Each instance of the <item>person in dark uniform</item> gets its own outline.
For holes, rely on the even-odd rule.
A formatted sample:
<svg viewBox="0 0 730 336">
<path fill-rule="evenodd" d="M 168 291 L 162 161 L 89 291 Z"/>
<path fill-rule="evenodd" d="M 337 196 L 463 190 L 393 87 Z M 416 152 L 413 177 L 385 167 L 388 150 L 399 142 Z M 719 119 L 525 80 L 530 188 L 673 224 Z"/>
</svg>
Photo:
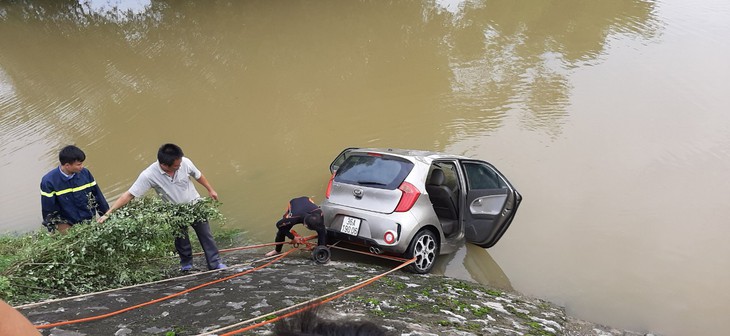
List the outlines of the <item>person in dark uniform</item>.
<svg viewBox="0 0 730 336">
<path fill-rule="evenodd" d="M 109 205 L 91 173 L 84 165 L 86 154 L 80 149 L 72 144 L 63 148 L 59 154 L 60 165 L 43 176 L 40 184 L 43 225 L 51 232 L 58 231 L 65 234 L 70 227 L 86 220 L 91 220 L 94 216 L 105 213 L 109 209 Z"/>
<path fill-rule="evenodd" d="M 326 230 L 321 209 L 309 197 L 303 196 L 289 200 L 288 207 L 283 216 L 276 224 L 278 231 L 276 235 L 275 242 L 284 242 L 286 237 L 292 239 L 294 243 L 303 243 L 300 237 L 297 237 L 290 232 L 294 225 L 299 224 L 304 224 L 308 229 L 316 231 L 318 236 L 318 246 L 326 246 Z M 281 253 L 282 248 L 282 244 L 275 246 L 275 250 L 268 252 L 265 256 L 273 256 Z"/>
</svg>

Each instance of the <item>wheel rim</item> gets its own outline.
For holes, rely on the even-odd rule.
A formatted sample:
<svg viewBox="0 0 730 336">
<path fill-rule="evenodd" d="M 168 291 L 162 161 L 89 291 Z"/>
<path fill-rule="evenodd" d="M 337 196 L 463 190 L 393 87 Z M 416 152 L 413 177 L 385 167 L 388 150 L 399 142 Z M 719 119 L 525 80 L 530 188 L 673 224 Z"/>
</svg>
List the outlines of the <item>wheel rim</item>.
<svg viewBox="0 0 730 336">
<path fill-rule="evenodd" d="M 414 255 L 416 258 L 415 265 L 418 269 L 423 270 L 430 268 L 434 261 L 436 257 L 436 240 L 430 235 L 426 234 L 418 238 L 419 239 L 415 242 L 414 251 Z"/>
</svg>

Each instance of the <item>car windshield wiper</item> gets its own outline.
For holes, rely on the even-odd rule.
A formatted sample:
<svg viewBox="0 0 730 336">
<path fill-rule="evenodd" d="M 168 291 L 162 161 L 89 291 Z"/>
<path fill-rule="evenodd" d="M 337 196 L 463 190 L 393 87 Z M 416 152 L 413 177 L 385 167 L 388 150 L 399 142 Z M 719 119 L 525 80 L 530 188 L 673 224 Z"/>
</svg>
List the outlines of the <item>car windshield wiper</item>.
<svg viewBox="0 0 730 336">
<path fill-rule="evenodd" d="M 357 181 L 358 184 L 365 185 L 371 185 L 386 186 L 387 184 L 375 181 Z"/>
</svg>

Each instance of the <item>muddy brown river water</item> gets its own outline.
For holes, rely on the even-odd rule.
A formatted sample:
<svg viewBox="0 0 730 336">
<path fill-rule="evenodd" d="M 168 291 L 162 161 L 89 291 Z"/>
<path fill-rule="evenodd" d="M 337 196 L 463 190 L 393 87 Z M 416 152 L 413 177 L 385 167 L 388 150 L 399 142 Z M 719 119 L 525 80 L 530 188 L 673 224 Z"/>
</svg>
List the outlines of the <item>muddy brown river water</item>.
<svg viewBox="0 0 730 336">
<path fill-rule="evenodd" d="M 124 192 L 155 156 L 157 147 L 164 142 L 177 142 L 205 174 L 221 196 L 228 226 L 245 230 L 255 241 L 273 240 L 273 224 L 291 197 L 307 194 L 321 201 L 329 175 L 326 166 L 342 148 L 353 146 L 415 148 L 464 154 L 493 162 L 525 197 L 511 228 L 494 248 L 486 250 L 470 246 L 442 259 L 435 272 L 519 291 L 564 306 L 570 315 L 603 324 L 670 335 L 711 335 L 722 326 L 730 310 L 730 253 L 727 199 L 730 194 L 730 98 L 727 81 L 730 76 L 730 2 L 717 0 L 479 1 L 450 0 L 416 1 L 90 1 L 20 1 L 0 3 L 0 232 L 26 232 L 40 228 L 39 180 L 54 165 L 61 146 L 75 143 L 88 153 L 87 165 L 110 200 Z"/>
</svg>

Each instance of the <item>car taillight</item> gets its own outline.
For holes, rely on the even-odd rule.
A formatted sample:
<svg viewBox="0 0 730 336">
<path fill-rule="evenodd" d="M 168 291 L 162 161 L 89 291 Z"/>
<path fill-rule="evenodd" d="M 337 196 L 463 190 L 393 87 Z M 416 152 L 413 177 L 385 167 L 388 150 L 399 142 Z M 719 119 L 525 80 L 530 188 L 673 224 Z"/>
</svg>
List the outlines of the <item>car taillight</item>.
<svg viewBox="0 0 730 336">
<path fill-rule="evenodd" d="M 329 199 L 331 192 L 331 190 L 333 182 L 335 176 L 334 172 L 329 180 L 326 190 L 325 196 L 328 200 Z"/>
<path fill-rule="evenodd" d="M 420 192 L 416 187 L 411 184 L 407 182 L 404 182 L 397 188 L 403 192 L 403 194 L 394 212 L 405 212 L 410 210 L 417 200 L 420 194 Z"/>
</svg>

